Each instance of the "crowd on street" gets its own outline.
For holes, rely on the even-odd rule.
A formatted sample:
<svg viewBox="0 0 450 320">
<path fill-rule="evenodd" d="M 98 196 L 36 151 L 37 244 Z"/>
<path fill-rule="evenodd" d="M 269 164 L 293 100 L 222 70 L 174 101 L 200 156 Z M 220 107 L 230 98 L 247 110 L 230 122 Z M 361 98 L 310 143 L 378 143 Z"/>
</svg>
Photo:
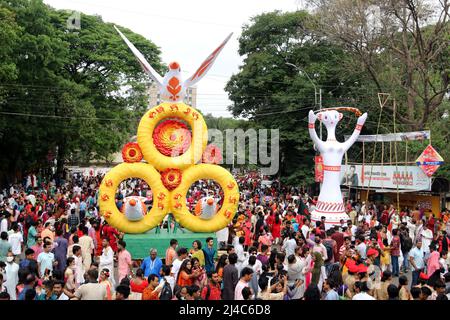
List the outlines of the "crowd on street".
<svg viewBox="0 0 450 320">
<path fill-rule="evenodd" d="M 396 204 L 346 200 L 345 207 L 349 218 L 330 228 L 325 228 L 325 218 L 312 224 L 310 216 L 318 199 L 301 188 L 283 185 L 277 180 L 265 183 L 269 179 L 251 171 L 235 175 L 241 194 L 238 211 L 229 227 L 217 232 L 217 238 L 198 238 L 190 248 L 179 246 L 175 232 L 164 253 L 150 247 L 145 259 L 134 259 L 128 250 L 123 233 L 108 224 L 99 213 L 97 198 L 103 175 L 72 175 L 59 185 L 31 174 L 21 183 L 9 186 L 0 192 L 0 300 L 313 300 L 447 300 L 450 296 L 450 280 L 448 251 L 450 243 L 450 216 L 448 208 L 434 214 L 421 208 L 397 208 Z M 147 198 L 146 205 L 151 206 L 153 194 L 144 181 L 130 178 L 121 184 L 116 197 L 117 207 L 122 208 L 125 196 L 136 195 Z M 186 196 L 191 210 L 202 197 L 214 195 L 220 204 L 222 192 L 220 187 L 207 181 L 197 181 Z"/>
</svg>

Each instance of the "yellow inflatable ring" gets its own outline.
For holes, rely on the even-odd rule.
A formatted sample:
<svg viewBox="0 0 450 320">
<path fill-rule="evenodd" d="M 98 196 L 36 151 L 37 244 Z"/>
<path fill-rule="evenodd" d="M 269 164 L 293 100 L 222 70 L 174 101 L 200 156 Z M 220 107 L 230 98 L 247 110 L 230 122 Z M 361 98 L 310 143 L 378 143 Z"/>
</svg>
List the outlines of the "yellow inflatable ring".
<svg viewBox="0 0 450 320">
<path fill-rule="evenodd" d="M 182 170 L 200 161 L 207 144 L 208 136 L 206 124 L 201 114 L 195 109 L 183 103 L 173 103 L 165 102 L 149 110 L 142 118 L 139 124 L 137 135 L 137 140 L 146 161 L 160 171 L 170 168 L 177 168 Z M 192 140 L 190 145 L 186 152 L 179 156 L 172 157 L 161 154 L 155 146 L 153 142 L 153 132 L 158 123 L 167 118 L 179 118 L 187 122 L 190 126 L 192 133 Z"/>
<path fill-rule="evenodd" d="M 122 163 L 110 170 L 105 176 L 99 188 L 99 201 L 100 213 L 110 225 L 126 233 L 143 233 L 159 225 L 169 210 L 169 193 L 166 188 L 162 185 L 160 175 L 153 166 L 145 163 Z M 136 221 L 131 221 L 122 213 L 118 209 L 115 202 L 115 197 L 116 191 L 120 183 L 128 178 L 139 178 L 145 180 L 153 192 L 153 208 L 146 214 L 142 220 Z"/>
<path fill-rule="evenodd" d="M 171 192 L 171 208 L 176 220 L 182 226 L 194 232 L 214 232 L 225 228 L 233 218 L 237 209 L 239 201 L 239 192 L 237 184 L 230 172 L 223 168 L 217 165 L 207 164 L 198 164 L 183 171 L 182 182 L 176 189 Z M 193 215 L 186 206 L 186 195 L 192 183 L 201 179 L 211 179 L 217 182 L 221 187 L 224 192 L 224 199 L 221 209 L 210 219 L 205 219 Z"/>
</svg>

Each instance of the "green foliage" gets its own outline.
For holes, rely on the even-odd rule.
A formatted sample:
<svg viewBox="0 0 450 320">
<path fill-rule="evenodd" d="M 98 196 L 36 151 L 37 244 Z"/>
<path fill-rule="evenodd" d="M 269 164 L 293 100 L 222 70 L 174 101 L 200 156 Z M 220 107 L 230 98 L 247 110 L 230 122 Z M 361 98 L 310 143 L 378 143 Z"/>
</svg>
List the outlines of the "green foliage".
<svg viewBox="0 0 450 320">
<path fill-rule="evenodd" d="M 12 180 L 16 173 L 50 167 L 47 155 L 57 156 L 59 173 L 67 161 L 88 161 L 92 159 L 108 159 L 111 153 L 117 152 L 135 130 L 140 117 L 147 109 L 146 77 L 134 57 L 111 24 L 103 22 L 100 17 L 81 14 L 81 29 L 68 29 L 67 22 L 71 12 L 55 10 L 43 4 L 41 0 L 12 0 L 0 2 L 0 95 L 0 147 L 3 151 L 0 155 L 0 180 Z M 161 52 L 153 43 L 127 29 L 123 31 L 158 71 L 163 69 L 159 56 Z"/>
</svg>

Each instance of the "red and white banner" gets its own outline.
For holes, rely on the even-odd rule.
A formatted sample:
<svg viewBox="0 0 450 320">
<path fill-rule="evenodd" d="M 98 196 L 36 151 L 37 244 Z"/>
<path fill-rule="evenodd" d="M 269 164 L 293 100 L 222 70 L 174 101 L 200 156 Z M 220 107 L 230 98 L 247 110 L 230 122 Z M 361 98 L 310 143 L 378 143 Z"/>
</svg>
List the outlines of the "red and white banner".
<svg viewBox="0 0 450 320">
<path fill-rule="evenodd" d="M 315 156 L 315 182 L 323 182 L 324 173 L 324 169 L 323 160 L 322 156 Z"/>
</svg>

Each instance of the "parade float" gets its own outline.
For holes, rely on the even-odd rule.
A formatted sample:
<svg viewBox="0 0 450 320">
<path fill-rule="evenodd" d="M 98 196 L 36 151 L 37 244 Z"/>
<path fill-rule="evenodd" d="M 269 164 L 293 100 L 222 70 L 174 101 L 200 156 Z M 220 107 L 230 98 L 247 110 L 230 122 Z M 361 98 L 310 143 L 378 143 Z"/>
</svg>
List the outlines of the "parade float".
<svg viewBox="0 0 450 320">
<path fill-rule="evenodd" d="M 208 71 L 231 36 L 231 33 L 217 49 L 213 51 L 192 76 L 182 82 L 180 65 L 176 62 L 169 63 L 169 70 L 163 78 L 157 73 L 133 44 L 116 28 L 117 31 L 136 57 L 146 73 L 158 86 L 162 103 L 149 109 L 140 120 L 137 132 L 137 142 L 126 143 L 122 151 L 123 163 L 113 168 L 105 175 L 99 190 L 99 201 L 100 213 L 109 224 L 125 234 L 125 238 L 128 244 L 127 248 L 137 257 L 147 256 L 149 247 L 166 249 L 170 239 L 175 237 L 169 232 L 155 232 L 167 215 L 171 214 L 180 226 L 191 231 L 177 234 L 180 244 L 190 248 L 193 240 L 203 240 L 209 236 L 215 237 L 214 233 L 227 227 L 232 220 L 237 210 L 239 195 L 238 185 L 230 172 L 218 165 L 221 159 L 220 150 L 213 145 L 207 145 L 208 139 L 207 126 L 200 112 L 191 106 L 183 103 L 186 89 L 196 84 Z M 193 183 L 202 179 L 212 179 L 220 185 L 223 191 L 222 206 L 213 212 L 202 213 L 201 208 L 197 208 L 197 214 L 191 213 L 186 204 L 186 194 Z M 126 199 L 123 212 L 119 211 L 116 204 L 116 191 L 121 182 L 130 178 L 138 178 L 144 180 L 152 191 L 153 197 L 153 204 L 147 213 L 143 212 L 143 202 L 138 199 Z M 201 199 L 206 211 L 212 204 L 209 199 Z M 138 252 L 133 252 L 133 247 L 142 250 Z M 159 250 L 158 254 L 162 255 L 165 251 Z"/>
</svg>

